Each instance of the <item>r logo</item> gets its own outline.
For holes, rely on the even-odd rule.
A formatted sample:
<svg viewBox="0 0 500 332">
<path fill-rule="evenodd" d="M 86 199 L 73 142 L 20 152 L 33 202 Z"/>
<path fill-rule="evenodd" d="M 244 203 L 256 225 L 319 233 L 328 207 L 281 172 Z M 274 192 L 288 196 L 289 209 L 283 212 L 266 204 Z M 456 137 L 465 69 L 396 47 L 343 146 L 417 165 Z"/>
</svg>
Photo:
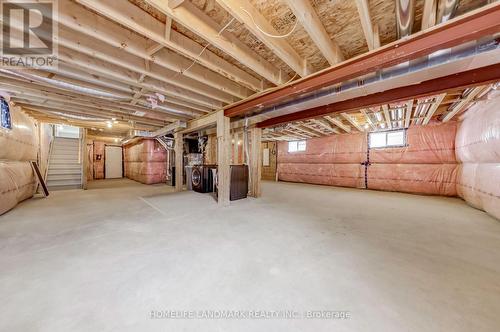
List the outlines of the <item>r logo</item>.
<svg viewBox="0 0 500 332">
<path fill-rule="evenodd" d="M 0 0 L 2 12 L 2 51 L 3 55 L 49 55 L 53 53 L 53 38 L 54 31 L 53 12 L 54 8 L 52 2 L 29 2 L 17 0 Z"/>
</svg>

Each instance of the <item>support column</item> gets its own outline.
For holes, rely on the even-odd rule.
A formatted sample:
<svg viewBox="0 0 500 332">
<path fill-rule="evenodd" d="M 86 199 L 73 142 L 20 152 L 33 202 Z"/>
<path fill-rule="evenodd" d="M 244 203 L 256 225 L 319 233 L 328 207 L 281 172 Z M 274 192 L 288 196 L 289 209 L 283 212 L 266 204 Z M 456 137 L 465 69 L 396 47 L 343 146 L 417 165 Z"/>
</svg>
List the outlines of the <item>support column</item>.
<svg viewBox="0 0 500 332">
<path fill-rule="evenodd" d="M 219 206 L 228 206 L 230 202 L 230 170 L 231 148 L 230 123 L 229 117 L 224 117 L 224 111 L 222 110 L 217 112 L 217 149 L 218 171 L 218 202 Z"/>
<path fill-rule="evenodd" d="M 251 181 L 250 186 L 250 196 L 257 198 L 261 196 L 261 182 L 262 164 L 261 143 L 261 139 L 262 129 L 254 127 L 250 129 L 250 158 L 249 169 Z"/>
<path fill-rule="evenodd" d="M 174 140 L 175 140 L 174 144 L 175 158 L 175 192 L 179 192 L 183 190 L 183 134 L 177 131 L 174 135 Z"/>
<path fill-rule="evenodd" d="M 87 190 L 88 186 L 87 175 L 88 164 L 89 160 L 88 161 L 87 145 L 86 140 L 87 142 L 87 130 L 86 128 L 82 128 L 80 129 L 81 133 L 81 137 L 80 139 L 81 141 L 80 152 L 82 164 L 82 189 Z"/>
</svg>

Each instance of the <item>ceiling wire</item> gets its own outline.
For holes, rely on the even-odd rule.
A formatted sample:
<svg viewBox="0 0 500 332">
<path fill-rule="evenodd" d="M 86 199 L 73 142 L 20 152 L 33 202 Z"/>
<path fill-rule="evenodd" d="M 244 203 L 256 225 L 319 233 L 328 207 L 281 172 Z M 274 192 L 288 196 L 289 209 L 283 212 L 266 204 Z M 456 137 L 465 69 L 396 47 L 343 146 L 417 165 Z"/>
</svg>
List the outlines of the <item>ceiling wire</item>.
<svg viewBox="0 0 500 332">
<path fill-rule="evenodd" d="M 290 36 L 295 30 L 298 24 L 298 18 L 296 18 L 295 23 L 292 29 L 287 33 L 283 35 L 274 35 L 269 33 L 265 31 L 256 23 L 254 18 L 251 13 L 242 7 L 239 8 L 246 13 L 251 19 L 255 27 L 263 34 L 271 38 L 285 38 Z"/>
<path fill-rule="evenodd" d="M 173 78 L 174 78 L 181 74 L 183 75 L 185 73 L 194 66 L 194 65 L 207 48 L 212 44 L 210 43 L 208 43 L 201 51 L 198 55 L 193 61 L 186 69 L 182 70 L 182 69 L 178 72 L 176 74 Z M 230 25 L 235 19 L 234 16 L 217 34 L 217 36 L 220 36 L 224 30 L 228 28 Z"/>
</svg>

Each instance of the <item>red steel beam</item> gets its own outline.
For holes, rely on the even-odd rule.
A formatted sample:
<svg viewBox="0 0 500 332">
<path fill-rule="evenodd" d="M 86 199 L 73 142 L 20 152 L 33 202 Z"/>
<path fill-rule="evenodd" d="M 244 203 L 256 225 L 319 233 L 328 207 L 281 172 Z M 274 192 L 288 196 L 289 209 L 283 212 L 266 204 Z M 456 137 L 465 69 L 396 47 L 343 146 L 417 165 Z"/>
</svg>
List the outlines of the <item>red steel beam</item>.
<svg viewBox="0 0 500 332">
<path fill-rule="evenodd" d="M 430 80 L 413 85 L 393 89 L 347 100 L 280 116 L 263 121 L 257 124 L 257 127 L 264 128 L 295 121 L 313 118 L 333 113 L 346 112 L 363 108 L 367 108 L 400 101 L 404 101 L 447 92 L 453 90 L 476 86 L 500 81 L 500 63 L 488 66 L 459 73 Z"/>
<path fill-rule="evenodd" d="M 224 114 L 229 117 L 243 116 L 250 111 L 275 105 L 286 100 L 290 100 L 302 94 L 364 75 L 380 69 L 389 67 L 430 54 L 436 51 L 452 47 L 490 35 L 500 32 L 500 3 L 496 3 L 477 10 L 428 30 L 415 34 L 407 39 L 399 40 L 378 49 L 359 56 L 284 86 L 228 106 L 225 109 Z"/>
</svg>

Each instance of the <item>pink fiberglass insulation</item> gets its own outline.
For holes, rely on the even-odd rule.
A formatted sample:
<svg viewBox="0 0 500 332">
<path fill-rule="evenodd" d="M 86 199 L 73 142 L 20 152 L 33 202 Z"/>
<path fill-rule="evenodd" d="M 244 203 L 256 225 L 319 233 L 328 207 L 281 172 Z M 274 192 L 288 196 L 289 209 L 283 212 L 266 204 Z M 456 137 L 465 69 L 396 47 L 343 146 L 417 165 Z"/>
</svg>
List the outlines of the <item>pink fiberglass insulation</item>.
<svg viewBox="0 0 500 332">
<path fill-rule="evenodd" d="M 38 141 L 37 128 L 35 122 L 18 107 L 11 107 L 11 111 L 12 129 L 0 129 L 0 160 L 25 161 L 37 161 L 38 145 Z"/>
<path fill-rule="evenodd" d="M 359 188 L 364 188 L 364 167 L 360 164 L 318 164 L 296 163 L 280 163 L 278 166 L 279 179 L 283 181 L 298 182 L 346 187 Z"/>
<path fill-rule="evenodd" d="M 456 138 L 456 155 L 458 160 L 463 163 L 458 170 L 457 189 L 459 195 L 472 206 L 485 211 L 500 220 L 500 91 L 492 91 L 489 95 L 487 100 L 478 101 L 465 113 L 463 121 L 459 125 Z"/>
<path fill-rule="evenodd" d="M 26 161 L 10 161 L 8 162 L 0 162 L 0 215 L 8 211 L 14 207 L 20 202 L 32 197 L 36 191 L 37 183 L 30 163 Z"/>
<path fill-rule="evenodd" d="M 126 177 L 145 184 L 149 184 L 162 183 L 166 182 L 167 176 L 167 152 L 156 140 L 150 139 L 143 139 L 124 146 L 124 153 L 125 175 Z"/>
<path fill-rule="evenodd" d="M 12 129 L 6 129 L 0 128 L 0 161 L 0 192 L 0 215 L 13 208 L 20 202 L 33 196 L 36 189 L 36 180 L 29 161 L 36 161 L 38 152 L 38 139 L 36 123 L 18 107 L 11 107 Z"/>
<path fill-rule="evenodd" d="M 124 154 L 124 158 L 125 162 L 129 161 L 138 162 L 165 162 L 167 159 L 167 154 L 165 149 L 161 145 L 158 141 L 151 139 L 142 139 L 137 142 L 125 146 Z"/>
<path fill-rule="evenodd" d="M 410 193 L 447 196 L 457 196 L 456 188 L 457 164 L 372 164 L 368 169 L 368 189 L 403 192 Z"/>
<path fill-rule="evenodd" d="M 457 126 L 455 122 L 441 124 L 430 124 L 423 126 L 412 127 L 407 130 L 407 147 L 398 148 L 370 149 L 370 163 L 377 163 L 402 164 L 430 164 L 457 163 L 455 155 L 455 141 Z"/>
<path fill-rule="evenodd" d="M 456 123 L 446 124 L 431 124 L 425 127 L 413 127 L 407 130 L 407 147 L 401 148 L 369 149 L 369 166 L 361 165 L 368 161 L 367 144 L 367 133 L 345 134 L 307 140 L 306 151 L 302 152 L 288 152 L 287 142 L 280 142 L 278 150 L 278 180 L 329 185 L 362 188 L 366 185 L 371 189 L 435 195 L 453 196 L 457 194 L 455 185 L 457 164 L 454 151 L 455 147 Z"/>
<path fill-rule="evenodd" d="M 165 183 L 167 174 L 166 173 L 166 162 L 125 162 L 125 176 L 133 180 L 146 184 Z"/>
<path fill-rule="evenodd" d="M 464 199 L 467 203 L 474 207 L 485 211 L 500 220 L 500 163 L 466 163 L 459 166 L 458 171 L 457 191 L 459 196 Z"/>
<path fill-rule="evenodd" d="M 333 135 L 327 137 L 308 139 L 306 151 L 289 153 L 288 151 L 287 142 L 280 142 L 278 150 L 278 163 L 286 163 L 337 164 L 342 163 L 351 164 L 360 163 L 366 160 L 367 141 L 365 133 L 356 133 L 354 134 Z"/>
</svg>

